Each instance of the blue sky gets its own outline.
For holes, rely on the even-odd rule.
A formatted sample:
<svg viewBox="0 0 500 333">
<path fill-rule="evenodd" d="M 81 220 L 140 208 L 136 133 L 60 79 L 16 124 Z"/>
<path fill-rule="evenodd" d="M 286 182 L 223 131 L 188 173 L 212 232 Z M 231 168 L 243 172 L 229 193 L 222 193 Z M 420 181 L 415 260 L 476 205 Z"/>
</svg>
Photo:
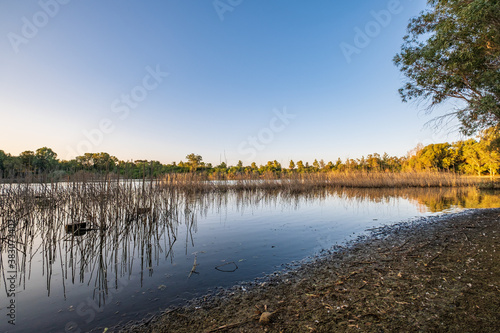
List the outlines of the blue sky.
<svg viewBox="0 0 500 333">
<path fill-rule="evenodd" d="M 391 61 L 401 45 L 408 21 L 426 7 L 424 0 L 356 1 L 272 1 L 228 0 L 206 1 L 182 0 L 148 1 L 48 0 L 34 1 L 0 0 L 0 118 L 3 125 L 0 134 L 0 149 L 14 155 L 48 145 L 58 153 L 60 159 L 69 159 L 86 152 L 107 152 L 123 160 L 138 159 L 158 160 L 164 163 L 180 160 L 192 152 L 203 156 L 204 161 L 216 164 L 225 159 L 232 165 L 238 161 L 263 163 L 276 159 L 285 164 L 291 159 L 311 162 L 315 159 L 331 160 L 360 157 L 375 152 L 401 156 L 421 142 L 425 144 L 461 139 L 458 135 L 448 131 L 434 132 L 423 125 L 441 111 L 426 115 L 422 105 L 401 103 L 397 90 L 405 80 Z"/>
</svg>

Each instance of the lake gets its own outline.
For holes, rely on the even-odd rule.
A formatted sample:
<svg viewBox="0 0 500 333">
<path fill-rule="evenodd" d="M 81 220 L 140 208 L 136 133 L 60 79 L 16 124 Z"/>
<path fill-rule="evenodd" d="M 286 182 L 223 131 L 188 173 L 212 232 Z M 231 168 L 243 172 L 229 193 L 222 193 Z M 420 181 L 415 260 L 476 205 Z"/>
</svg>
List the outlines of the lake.
<svg viewBox="0 0 500 333">
<path fill-rule="evenodd" d="M 81 332 L 93 330 L 102 332 L 103 328 L 135 320 L 171 306 L 181 305 L 194 298 L 247 281 L 252 281 L 286 268 L 292 268 L 337 244 L 342 244 L 366 233 L 369 229 L 431 215 L 451 213 L 468 208 L 500 207 L 500 192 L 487 192 L 474 189 L 368 189 L 311 191 L 306 194 L 287 194 L 261 191 L 189 194 L 157 189 L 153 185 L 117 188 L 103 185 L 68 184 L 60 187 L 26 186 L 3 188 L 0 198 L 0 231 L 2 259 L 1 265 L 3 290 L 0 300 L 0 332 Z M 8 320 L 15 320 L 14 326 Z"/>
</svg>

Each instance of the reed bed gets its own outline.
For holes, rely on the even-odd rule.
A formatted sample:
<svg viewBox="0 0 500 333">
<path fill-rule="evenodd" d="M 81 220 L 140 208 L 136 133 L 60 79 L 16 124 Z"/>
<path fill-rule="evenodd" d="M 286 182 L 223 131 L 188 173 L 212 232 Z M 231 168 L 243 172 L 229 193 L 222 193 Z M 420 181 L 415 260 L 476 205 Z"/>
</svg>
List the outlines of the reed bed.
<svg viewBox="0 0 500 333">
<path fill-rule="evenodd" d="M 53 272 L 57 270 L 63 277 L 63 284 L 67 281 L 85 283 L 95 286 L 95 298 L 101 306 L 105 301 L 110 287 L 118 288 L 118 278 L 130 276 L 135 262 L 139 259 L 141 273 L 152 272 L 152 268 L 164 258 L 171 258 L 173 245 L 177 241 L 178 227 L 184 224 L 190 233 L 196 227 L 197 205 L 191 205 L 189 210 L 181 209 L 186 206 L 184 197 L 160 188 L 147 181 L 108 180 L 44 184 L 30 184 L 26 183 L 4 184 L 0 188 L 0 262 L 6 252 L 9 243 L 15 243 L 16 253 L 16 262 L 20 285 L 30 276 L 31 260 L 36 256 L 41 256 L 43 275 L 47 280 L 47 294 L 51 293 Z M 0 276 L 5 274 L 5 265 L 0 265 Z M 9 230 L 14 224 L 14 233 Z"/>
<path fill-rule="evenodd" d="M 305 192 L 313 189 L 324 188 L 402 188 L 455 187 L 482 186 L 485 182 L 481 178 L 446 172 L 412 172 L 400 173 L 378 172 L 330 172 L 332 173 L 290 174 L 284 174 L 278 177 L 274 174 L 264 175 L 256 180 L 253 174 L 236 175 L 231 180 L 208 180 L 204 174 L 176 174 L 166 175 L 158 181 L 163 188 L 174 188 L 191 193 L 223 192 L 228 190 L 239 191 L 251 191 L 258 190 L 292 192 Z"/>
</svg>

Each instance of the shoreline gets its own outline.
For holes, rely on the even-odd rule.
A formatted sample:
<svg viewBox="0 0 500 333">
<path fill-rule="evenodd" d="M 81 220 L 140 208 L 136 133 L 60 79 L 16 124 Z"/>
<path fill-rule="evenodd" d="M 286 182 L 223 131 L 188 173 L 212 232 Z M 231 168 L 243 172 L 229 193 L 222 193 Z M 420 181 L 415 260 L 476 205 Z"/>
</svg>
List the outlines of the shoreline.
<svg viewBox="0 0 500 333">
<path fill-rule="evenodd" d="M 257 282 L 246 282 L 218 293 L 193 300 L 186 306 L 171 308 L 137 322 L 109 328 L 107 332 L 303 332 L 358 331 L 468 331 L 472 327 L 477 331 L 492 331 L 500 329 L 500 232 L 500 208 L 466 210 L 458 213 L 427 217 L 372 229 L 369 235 L 359 237 L 343 246 L 337 246 L 311 259 L 306 257 L 300 267 L 272 274 Z M 261 316 L 270 322 L 259 322 Z"/>
</svg>

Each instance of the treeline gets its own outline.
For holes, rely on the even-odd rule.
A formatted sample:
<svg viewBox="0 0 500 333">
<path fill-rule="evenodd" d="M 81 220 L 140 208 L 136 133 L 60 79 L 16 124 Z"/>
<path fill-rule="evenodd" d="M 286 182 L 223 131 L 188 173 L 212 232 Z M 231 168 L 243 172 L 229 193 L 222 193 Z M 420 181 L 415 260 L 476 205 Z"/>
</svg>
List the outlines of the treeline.
<svg viewBox="0 0 500 333">
<path fill-rule="evenodd" d="M 200 155 L 192 154 L 186 155 L 186 161 L 174 162 L 170 164 L 163 164 L 158 161 L 137 160 L 133 161 L 122 161 L 107 153 L 87 153 L 69 161 L 57 159 L 57 154 L 50 148 L 46 147 L 40 148 L 35 151 L 24 151 L 18 156 L 13 156 L 0 150 L 0 177 L 5 178 L 15 178 L 30 175 L 48 175 L 58 180 L 65 176 L 81 173 L 111 173 L 129 178 L 157 177 L 165 174 L 194 172 L 206 174 L 210 179 L 230 179 L 242 174 L 253 176 L 257 178 L 263 175 L 272 175 L 278 177 L 282 174 L 297 173 L 339 172 L 361 171 L 368 172 L 443 171 L 448 171 L 462 174 L 485 175 L 494 176 L 500 172 L 500 151 L 499 146 L 500 136 L 497 129 L 492 128 L 483 132 L 478 140 L 471 139 L 452 143 L 431 144 L 426 146 L 420 145 L 403 157 L 390 156 L 386 153 L 382 155 L 375 153 L 362 158 L 331 161 L 315 160 L 311 163 L 301 161 L 289 161 L 288 165 L 283 165 L 276 160 L 268 162 L 264 165 L 258 165 L 254 162 L 245 166 L 241 160 L 234 166 L 230 166 L 223 162 L 215 166 L 210 163 L 205 163 Z"/>
</svg>

